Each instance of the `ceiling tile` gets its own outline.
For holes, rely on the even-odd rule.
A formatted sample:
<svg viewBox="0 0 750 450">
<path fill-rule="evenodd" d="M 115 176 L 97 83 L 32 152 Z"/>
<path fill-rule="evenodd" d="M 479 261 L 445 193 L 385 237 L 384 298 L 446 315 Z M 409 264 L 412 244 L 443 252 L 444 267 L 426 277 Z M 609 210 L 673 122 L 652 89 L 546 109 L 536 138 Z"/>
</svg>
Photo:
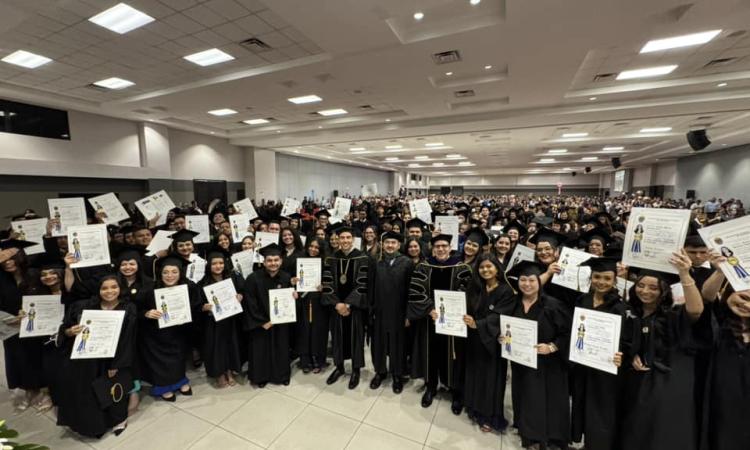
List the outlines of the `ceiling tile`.
<svg viewBox="0 0 750 450">
<path fill-rule="evenodd" d="M 242 41 L 251 37 L 248 33 L 238 26 L 233 23 L 226 23 L 213 28 L 213 30 L 228 39 L 234 42 L 238 42 Z"/>
<path fill-rule="evenodd" d="M 213 27 L 228 21 L 224 17 L 203 5 L 199 5 L 182 12 L 186 15 L 206 27 Z"/>
<path fill-rule="evenodd" d="M 273 32 L 261 35 L 258 37 L 273 48 L 279 48 L 286 47 L 293 44 L 291 40 L 282 34 L 274 30 Z"/>
<path fill-rule="evenodd" d="M 274 27 L 272 27 L 255 15 L 249 15 L 233 22 L 251 36 L 257 36 L 261 34 L 267 33 L 272 31 Z"/>
<path fill-rule="evenodd" d="M 201 40 L 201 41 L 214 47 L 219 47 L 226 44 L 231 41 L 223 36 L 211 30 L 207 29 L 193 35 L 196 38 Z"/>
<path fill-rule="evenodd" d="M 258 0 L 235 0 L 240 4 L 253 13 L 265 10 L 268 8 L 262 1 Z"/>
<path fill-rule="evenodd" d="M 266 10 L 256 14 L 267 23 L 275 28 L 281 29 L 289 25 L 284 20 L 273 12 L 269 10 Z"/>
<path fill-rule="evenodd" d="M 189 8 L 197 4 L 199 0 L 158 0 L 162 3 L 177 11 L 181 11 Z"/>
<path fill-rule="evenodd" d="M 250 14 L 250 11 L 233 0 L 211 0 L 205 3 L 205 6 L 209 8 L 220 15 L 229 20 L 233 20 Z"/>
<path fill-rule="evenodd" d="M 163 21 L 158 21 L 149 25 L 149 31 L 171 40 L 176 39 L 189 33 L 176 27 L 169 24 Z M 137 33 L 140 29 L 136 29 L 131 33 Z"/>
<path fill-rule="evenodd" d="M 163 19 L 164 22 L 178 29 L 187 34 L 192 34 L 202 30 L 204 28 L 201 24 L 182 14 L 174 14 Z"/>
</svg>

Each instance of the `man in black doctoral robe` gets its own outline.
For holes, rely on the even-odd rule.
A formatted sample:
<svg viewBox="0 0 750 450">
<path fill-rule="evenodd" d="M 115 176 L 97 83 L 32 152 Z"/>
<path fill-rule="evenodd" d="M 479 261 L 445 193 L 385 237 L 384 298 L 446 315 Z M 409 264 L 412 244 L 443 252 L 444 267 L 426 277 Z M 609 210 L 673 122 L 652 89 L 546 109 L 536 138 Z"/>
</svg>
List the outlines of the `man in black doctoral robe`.
<svg viewBox="0 0 750 450">
<path fill-rule="evenodd" d="M 426 408 L 430 406 L 437 391 L 439 380 L 452 391 L 452 411 L 458 415 L 463 410 L 462 393 L 464 381 L 464 339 L 444 335 L 436 334 L 434 322 L 437 317 L 434 301 L 434 290 L 465 291 L 472 277 L 472 269 L 467 265 L 462 263 L 459 257 L 450 257 L 452 236 L 441 234 L 432 238 L 433 256 L 416 266 L 411 279 L 407 318 L 415 331 L 415 339 L 412 352 L 412 378 L 425 378 L 426 388 L 422 398 L 421 405 Z"/>
<path fill-rule="evenodd" d="M 354 238 L 352 229 L 348 227 L 338 227 L 339 248 L 332 257 L 326 258 L 324 265 L 322 303 L 333 307 L 334 311 L 331 323 L 333 354 L 335 368 L 327 380 L 327 384 L 334 384 L 344 373 L 344 360 L 352 359 L 352 372 L 348 387 L 353 390 L 359 383 L 361 369 L 365 365 L 364 356 L 365 324 L 368 307 L 368 275 L 369 257 L 353 246 Z"/>
<path fill-rule="evenodd" d="M 269 382 L 277 384 L 289 385 L 291 372 L 291 364 L 289 352 L 290 344 L 289 329 L 295 324 L 272 324 L 270 317 L 269 290 L 287 288 L 292 287 L 290 275 L 281 270 L 282 256 L 282 249 L 275 243 L 262 248 L 260 252 L 264 257 L 263 269 L 252 273 L 246 279 L 243 299 L 244 313 L 244 328 L 250 332 L 248 377 L 251 382 L 262 388 Z"/>
<path fill-rule="evenodd" d="M 393 378 L 392 388 L 394 393 L 402 393 L 403 385 L 402 379 L 405 363 L 406 311 L 409 289 L 409 280 L 414 267 L 413 263 L 409 258 L 398 251 L 403 240 L 403 235 L 392 231 L 383 234 L 382 241 L 383 256 L 372 266 L 370 272 L 371 291 L 372 335 L 371 349 L 373 363 L 376 373 L 370 384 L 371 389 L 377 389 L 387 376 L 389 367 Z"/>
</svg>

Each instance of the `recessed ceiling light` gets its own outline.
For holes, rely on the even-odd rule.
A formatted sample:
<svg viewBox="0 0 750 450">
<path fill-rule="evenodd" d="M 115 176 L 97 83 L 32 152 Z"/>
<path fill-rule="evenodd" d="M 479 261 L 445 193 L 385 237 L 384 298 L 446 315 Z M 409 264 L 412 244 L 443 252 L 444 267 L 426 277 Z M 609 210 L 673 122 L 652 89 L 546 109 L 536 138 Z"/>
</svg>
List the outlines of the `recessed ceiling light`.
<svg viewBox="0 0 750 450">
<path fill-rule="evenodd" d="M 353 148 L 349 148 L 349 150 L 354 152 L 357 151 L 364 151 L 367 149 L 363 147 L 351 147 Z"/>
<path fill-rule="evenodd" d="M 493 66 L 491 65 L 485 65 L 484 68 L 485 70 L 489 70 L 492 69 Z"/>
<path fill-rule="evenodd" d="M 389 122 L 392 120 L 390 119 L 385 119 L 385 122 Z"/>
<path fill-rule="evenodd" d="M 432 165 L 436 167 L 440 167 L 444 166 L 444 163 L 440 162 L 436 162 L 432 164 Z"/>
<path fill-rule="evenodd" d="M 607 146 L 602 148 L 602 151 L 606 152 L 611 151 L 619 151 L 624 150 L 624 147 L 620 146 Z"/>
<path fill-rule="evenodd" d="M 565 133 L 561 136 L 564 138 L 574 138 L 585 137 L 589 135 L 589 133 L 585 132 L 576 132 L 574 133 Z"/>
<path fill-rule="evenodd" d="M 444 143 L 440 142 L 436 142 L 432 143 L 427 143 L 426 142 L 425 147 L 440 147 L 444 145 Z"/>
<path fill-rule="evenodd" d="M 23 50 L 18 50 L 1 59 L 2 61 L 23 67 L 33 69 L 48 63 L 52 61 L 52 59 L 39 55 Z"/>
<path fill-rule="evenodd" d="M 402 145 L 388 145 L 384 147 L 387 149 L 401 149 L 402 147 Z"/>
<path fill-rule="evenodd" d="M 124 34 L 138 28 L 155 20 L 154 18 L 124 3 L 120 3 L 88 19 L 90 21 L 98 25 L 120 34 Z"/>
<path fill-rule="evenodd" d="M 317 112 L 319 115 L 326 116 L 331 116 L 338 115 L 347 114 L 347 111 L 343 109 L 337 108 L 339 109 L 332 109 L 319 111 Z"/>
<path fill-rule="evenodd" d="M 415 12 L 413 16 L 415 20 L 419 21 L 423 19 L 424 17 L 424 13 L 420 11 L 416 12 Z"/>
<path fill-rule="evenodd" d="M 234 57 L 216 48 L 211 49 L 185 56 L 184 59 L 204 67 L 236 59 Z"/>
<path fill-rule="evenodd" d="M 654 77 L 668 74 L 674 71 L 679 66 L 675 65 L 667 65 L 663 66 L 658 66 L 654 67 L 630 70 L 620 72 L 616 78 L 616 80 L 626 80 L 630 79 Z"/>
<path fill-rule="evenodd" d="M 568 152 L 568 150 L 566 149 L 552 149 L 548 150 L 549 155 L 550 154 L 563 154 Z"/>
<path fill-rule="evenodd" d="M 319 126 L 316 128 L 321 129 L 323 128 L 323 126 Z"/>
<path fill-rule="evenodd" d="M 564 171 L 571 171 L 572 169 L 568 167 L 561 169 Z"/>
<path fill-rule="evenodd" d="M 463 161 L 458 163 L 459 166 L 469 166 L 473 165 L 473 163 L 469 161 Z"/>
<path fill-rule="evenodd" d="M 211 135 L 215 135 L 215 132 L 211 131 L 213 132 L 210 132 Z"/>
<path fill-rule="evenodd" d="M 255 119 L 250 119 L 242 121 L 244 123 L 250 125 L 256 125 L 269 123 L 270 122 L 266 119 L 262 118 L 259 118 Z"/>
<path fill-rule="evenodd" d="M 597 97 L 595 96 L 591 97 L 589 97 L 589 100 L 592 101 L 597 100 Z"/>
<path fill-rule="evenodd" d="M 317 102 L 322 101 L 322 98 L 316 95 L 307 95 L 298 97 L 290 98 L 287 100 L 295 104 L 304 104 Z"/>
<path fill-rule="evenodd" d="M 425 160 L 429 159 L 429 156 L 421 155 L 419 156 L 415 156 L 414 160 Z"/>
<path fill-rule="evenodd" d="M 281 130 L 276 130 L 276 133 L 281 133 Z"/>
<path fill-rule="evenodd" d="M 446 155 L 446 158 L 451 159 L 455 159 L 462 158 L 462 155 L 458 154 L 450 154 Z"/>
<path fill-rule="evenodd" d="M 640 51 L 640 53 L 647 53 L 684 47 L 704 44 L 710 41 L 718 35 L 723 30 L 714 30 L 666 38 L 649 41 Z"/>
<path fill-rule="evenodd" d="M 421 165 L 416 163 L 411 163 L 407 165 L 409 166 L 407 167 L 421 167 Z"/>
<path fill-rule="evenodd" d="M 399 161 L 399 158 L 397 157 L 389 157 L 385 158 L 385 161 Z"/>
<path fill-rule="evenodd" d="M 475 6 L 481 3 L 481 0 L 470 0 L 470 4 L 474 6 Z"/>
<path fill-rule="evenodd" d="M 584 157 L 580 159 L 583 161 L 594 161 L 598 160 L 598 157 L 596 156 L 592 156 L 588 157 Z"/>
<path fill-rule="evenodd" d="M 548 163 L 555 162 L 555 159 L 553 158 L 542 158 L 538 161 L 541 163 Z"/>
<path fill-rule="evenodd" d="M 717 84 L 717 87 L 724 87 L 728 85 L 728 83 L 724 82 Z"/>
<path fill-rule="evenodd" d="M 115 77 L 102 80 L 93 83 L 94 85 L 114 90 L 123 89 L 136 84 L 131 81 Z"/>
<path fill-rule="evenodd" d="M 452 76 L 453 74 L 453 72 L 446 72 L 445 75 L 448 76 Z"/>
<path fill-rule="evenodd" d="M 238 112 L 234 110 L 227 108 L 222 108 L 224 109 L 220 109 L 209 111 L 207 113 L 215 116 L 225 116 L 235 114 Z"/>
<path fill-rule="evenodd" d="M 670 127 L 652 127 L 650 128 L 644 128 L 640 130 L 640 133 L 659 133 L 668 132 L 672 130 L 672 128 Z"/>
</svg>

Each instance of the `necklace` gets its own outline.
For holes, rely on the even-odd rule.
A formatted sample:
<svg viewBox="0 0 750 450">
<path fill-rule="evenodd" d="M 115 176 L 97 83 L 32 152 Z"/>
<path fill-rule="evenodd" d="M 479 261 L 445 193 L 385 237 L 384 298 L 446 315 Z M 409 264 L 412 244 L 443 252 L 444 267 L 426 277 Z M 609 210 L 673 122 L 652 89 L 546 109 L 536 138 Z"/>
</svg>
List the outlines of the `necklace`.
<svg viewBox="0 0 750 450">
<path fill-rule="evenodd" d="M 339 280 L 341 284 L 346 284 L 347 282 L 347 274 L 349 266 L 351 259 L 346 259 L 346 265 L 344 265 L 344 260 L 339 260 L 340 266 L 340 272 L 341 274 Z"/>
</svg>

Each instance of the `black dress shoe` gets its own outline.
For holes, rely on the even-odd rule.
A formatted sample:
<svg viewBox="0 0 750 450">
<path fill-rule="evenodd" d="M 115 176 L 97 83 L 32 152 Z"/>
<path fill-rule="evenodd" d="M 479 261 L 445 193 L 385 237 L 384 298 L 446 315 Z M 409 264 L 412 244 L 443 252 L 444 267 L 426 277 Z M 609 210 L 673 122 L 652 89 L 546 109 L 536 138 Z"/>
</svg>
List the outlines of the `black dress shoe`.
<svg viewBox="0 0 750 450">
<path fill-rule="evenodd" d="M 284 386 L 289 386 L 290 382 L 290 380 L 285 380 L 283 383 Z"/>
<path fill-rule="evenodd" d="M 257 387 L 258 386 L 260 388 L 264 388 L 267 384 L 266 382 L 261 382 L 263 383 L 258 383 Z"/>
<path fill-rule="evenodd" d="M 176 402 L 176 395 L 173 394 L 173 395 L 169 397 L 165 397 L 163 394 L 161 397 L 161 399 L 168 402 Z"/>
<path fill-rule="evenodd" d="M 401 377 L 395 377 L 394 375 L 392 383 L 392 389 L 395 394 L 400 394 L 403 390 L 403 383 Z"/>
<path fill-rule="evenodd" d="M 352 372 L 349 382 L 348 387 L 351 390 L 355 389 L 358 385 L 360 380 L 360 373 L 359 369 L 354 369 Z"/>
<path fill-rule="evenodd" d="M 461 401 L 459 400 L 453 400 L 451 406 L 451 411 L 452 411 L 454 415 L 459 415 L 461 414 L 463 409 L 463 405 Z"/>
<path fill-rule="evenodd" d="M 382 382 L 386 375 L 382 375 L 378 373 L 377 372 L 371 381 L 370 386 L 371 389 L 377 389 L 381 386 Z"/>
<path fill-rule="evenodd" d="M 192 396 L 193 394 L 192 388 L 188 388 L 188 390 L 186 391 L 179 390 L 180 394 L 187 396 Z"/>
<path fill-rule="evenodd" d="M 422 396 L 421 405 L 424 409 L 430 407 L 433 402 L 433 399 L 435 394 L 431 389 L 427 388 Z"/>
<path fill-rule="evenodd" d="M 326 381 L 327 384 L 330 385 L 334 384 L 343 374 L 344 376 L 344 372 L 343 368 L 336 367 Z"/>
</svg>

